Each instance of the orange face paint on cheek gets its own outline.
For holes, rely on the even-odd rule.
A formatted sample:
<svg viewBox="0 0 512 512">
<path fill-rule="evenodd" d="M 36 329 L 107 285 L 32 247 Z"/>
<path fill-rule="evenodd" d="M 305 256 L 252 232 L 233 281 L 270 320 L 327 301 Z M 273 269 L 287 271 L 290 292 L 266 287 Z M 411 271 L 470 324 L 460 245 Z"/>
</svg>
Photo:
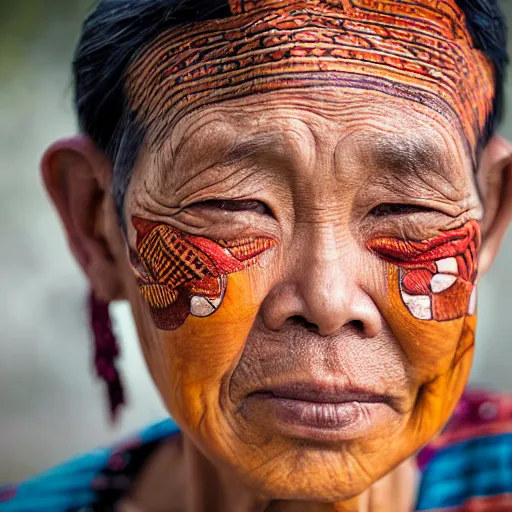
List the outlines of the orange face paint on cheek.
<svg viewBox="0 0 512 512">
<path fill-rule="evenodd" d="M 228 275 L 246 269 L 255 263 L 258 256 L 275 245 L 275 241 L 265 237 L 258 237 L 231 241 L 215 240 L 186 234 L 165 224 L 159 224 L 134 217 L 132 221 L 137 233 L 137 252 L 132 251 L 130 256 L 132 265 L 136 273 L 140 292 L 149 305 L 151 313 L 157 327 L 162 330 L 174 330 L 182 326 L 190 315 L 202 318 L 212 316 L 221 306 L 227 289 Z"/>
<path fill-rule="evenodd" d="M 140 293 L 147 305 L 156 328 L 156 335 L 149 344 L 143 343 L 144 351 L 156 383 L 173 418 L 188 429 L 189 433 L 197 432 L 205 422 L 220 433 L 229 430 L 218 407 L 224 383 L 237 363 L 257 314 L 261 300 L 259 288 L 263 281 L 254 279 L 247 270 L 267 251 L 276 246 L 276 241 L 266 237 L 256 237 L 234 240 L 214 240 L 185 233 L 168 225 L 133 217 L 132 222 L 136 232 L 136 250 L 132 250 L 130 256 Z"/>
<path fill-rule="evenodd" d="M 411 241 L 395 238 L 377 238 L 369 241 L 368 248 L 387 262 L 388 282 L 387 300 L 382 303 L 382 311 L 387 323 L 400 344 L 411 367 L 410 371 L 417 390 L 417 401 L 411 417 L 410 430 L 424 433 L 426 439 L 439 429 L 449 417 L 466 384 L 471 366 L 476 326 L 476 299 L 477 255 L 481 241 L 479 223 L 471 221 L 458 229 L 447 231 L 436 237 L 423 241 Z"/>
</svg>

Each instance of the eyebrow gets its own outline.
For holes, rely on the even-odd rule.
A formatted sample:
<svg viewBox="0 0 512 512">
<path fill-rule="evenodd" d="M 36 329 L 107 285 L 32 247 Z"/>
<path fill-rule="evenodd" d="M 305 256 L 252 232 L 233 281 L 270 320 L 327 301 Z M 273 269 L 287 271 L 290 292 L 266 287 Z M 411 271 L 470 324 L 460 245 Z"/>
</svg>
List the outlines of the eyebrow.
<svg viewBox="0 0 512 512">
<path fill-rule="evenodd" d="M 377 166 L 402 174 L 430 168 L 443 169 L 446 155 L 429 138 L 418 135 L 413 136 L 389 135 L 374 140 L 365 152 Z M 284 141 L 282 135 L 276 132 L 266 132 L 243 138 L 237 139 L 220 157 L 218 163 L 227 165 L 239 162 L 247 159 L 254 155 L 264 153 L 274 148 Z"/>
<path fill-rule="evenodd" d="M 264 132 L 249 137 L 237 139 L 233 143 L 222 155 L 218 160 L 218 164 L 223 165 L 230 165 L 248 159 L 252 156 L 259 154 L 266 153 L 270 150 L 275 148 L 283 142 L 283 138 L 282 135 L 276 132 Z"/>
<path fill-rule="evenodd" d="M 410 174 L 430 170 L 436 170 L 440 171 L 446 168 L 446 154 L 430 138 L 421 136 L 416 134 L 415 136 L 391 135 L 376 139 L 372 143 L 368 153 L 372 163 L 378 167 L 385 168 L 391 172 L 399 174 Z"/>
</svg>

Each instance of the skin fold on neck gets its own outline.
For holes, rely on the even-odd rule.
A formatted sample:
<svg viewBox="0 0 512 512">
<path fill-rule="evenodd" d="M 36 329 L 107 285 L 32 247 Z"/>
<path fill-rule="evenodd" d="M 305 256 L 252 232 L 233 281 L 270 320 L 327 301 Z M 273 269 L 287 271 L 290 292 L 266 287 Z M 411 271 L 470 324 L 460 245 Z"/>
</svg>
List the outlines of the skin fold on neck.
<svg viewBox="0 0 512 512">
<path fill-rule="evenodd" d="M 413 459 L 408 460 L 359 496 L 349 500 L 330 503 L 303 501 L 266 500 L 248 489 L 233 476 L 218 470 L 185 435 L 179 434 L 162 445 L 150 459 L 136 481 L 129 498 L 119 505 L 119 512 L 196 512 L 211 511 L 236 512 L 409 512 L 413 509 L 417 476 L 415 463 Z"/>
</svg>

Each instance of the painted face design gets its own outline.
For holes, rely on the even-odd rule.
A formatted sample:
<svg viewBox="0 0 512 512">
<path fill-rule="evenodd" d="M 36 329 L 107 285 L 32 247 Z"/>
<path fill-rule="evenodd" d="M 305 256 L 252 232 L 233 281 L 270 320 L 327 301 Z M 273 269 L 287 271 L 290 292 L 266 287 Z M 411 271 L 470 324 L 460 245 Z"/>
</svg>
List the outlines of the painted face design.
<svg viewBox="0 0 512 512">
<path fill-rule="evenodd" d="M 382 358 L 376 349 L 389 356 L 410 395 L 397 421 L 378 428 L 369 438 L 355 439 L 349 450 L 317 450 L 286 436 L 272 435 L 238 415 L 231 393 L 238 374 L 244 383 L 250 370 L 263 380 L 271 364 L 262 360 L 260 350 L 268 349 L 266 359 L 281 361 L 274 377 L 301 367 L 293 337 L 266 332 L 265 318 L 286 316 L 266 298 L 280 297 L 280 267 L 266 269 L 256 276 L 256 269 L 245 271 L 276 243 L 267 237 L 228 241 L 190 235 L 165 224 L 133 218 L 137 241 L 130 257 L 140 289 L 158 329 L 145 329 L 147 310 L 140 314 L 142 347 L 158 387 L 172 416 L 212 458 L 229 463 L 256 487 L 261 486 L 279 499 L 311 492 L 313 481 L 325 496 L 339 496 L 340 485 L 354 493 L 371 477 L 376 479 L 430 440 L 448 419 L 466 383 L 470 368 L 476 323 L 475 306 L 476 256 L 480 243 L 479 227 L 475 221 L 422 242 L 378 237 L 367 245 L 384 263 L 373 257 L 376 271 L 363 278 L 383 277 L 366 284 L 376 292 L 371 295 L 388 328 L 375 345 L 354 335 L 347 344 L 341 334 L 337 361 L 330 353 L 321 361 L 331 373 L 352 371 L 374 376 Z M 363 105 L 353 110 L 356 121 L 370 94 L 380 110 L 370 123 L 389 127 L 379 108 L 389 102 L 399 112 L 421 111 L 427 127 L 455 140 L 474 157 L 492 107 L 494 90 L 492 66 L 481 52 L 475 50 L 456 0 L 250 0 L 229 1 L 232 16 L 176 26 L 156 37 L 131 64 L 126 81 L 126 98 L 139 123 L 147 129 L 145 140 L 150 155 L 171 150 L 188 138 L 202 116 L 225 121 L 237 117 L 226 137 L 230 142 L 242 137 L 237 115 L 244 118 L 252 134 L 260 131 L 258 108 L 265 111 L 264 94 L 286 97 L 317 90 L 340 101 L 352 95 Z M 151 194 L 174 197 L 174 184 L 165 189 L 168 172 L 159 166 Z M 318 210 L 317 197 L 327 204 L 319 189 L 300 205 Z M 371 347 L 368 353 L 345 350 L 357 343 Z M 246 96 L 257 106 L 240 110 Z M 152 167 L 141 165 L 138 185 L 142 191 L 143 171 Z M 383 362 L 383 380 L 387 378 L 390 366 Z M 274 129 L 271 113 L 264 125 Z M 141 198 L 134 198 L 134 215 Z M 338 103 L 333 103 L 332 112 L 339 112 Z M 301 471 L 296 471 L 296 461 L 301 460 Z M 362 457 L 354 462 L 352 453 Z"/>
<path fill-rule="evenodd" d="M 174 124 L 194 109 L 222 101 L 270 91 L 329 87 L 379 90 L 383 93 L 426 104 L 452 122 L 456 118 L 466 134 L 470 147 L 474 148 L 483 130 L 491 108 L 494 91 L 492 67 L 483 54 L 474 49 L 465 25 L 465 20 L 454 0 L 408 2 L 400 0 L 291 0 L 230 0 L 231 17 L 178 26 L 163 34 L 141 54 L 128 73 L 127 91 L 134 111 L 144 125 L 159 124 L 152 136 L 155 141 L 160 141 Z"/>
<path fill-rule="evenodd" d="M 261 237 L 228 241 L 220 240 L 216 241 L 203 237 L 186 234 L 165 224 L 156 223 L 133 217 L 132 221 L 137 233 L 137 251 L 130 251 L 130 260 L 135 271 L 140 292 L 148 303 L 156 326 L 163 330 L 174 330 L 181 326 L 190 314 L 197 317 L 206 317 L 212 315 L 221 305 L 226 291 L 228 274 L 240 271 L 254 264 L 257 257 L 276 244 L 273 239 Z"/>
<path fill-rule="evenodd" d="M 452 230 L 430 239 L 420 242 L 391 238 L 378 238 L 369 242 L 368 247 L 387 261 L 399 267 L 399 284 L 401 297 L 411 314 L 418 320 L 426 320 L 447 321 L 475 314 L 476 308 L 477 253 L 481 242 L 479 223 L 473 220 L 458 229 Z"/>
</svg>

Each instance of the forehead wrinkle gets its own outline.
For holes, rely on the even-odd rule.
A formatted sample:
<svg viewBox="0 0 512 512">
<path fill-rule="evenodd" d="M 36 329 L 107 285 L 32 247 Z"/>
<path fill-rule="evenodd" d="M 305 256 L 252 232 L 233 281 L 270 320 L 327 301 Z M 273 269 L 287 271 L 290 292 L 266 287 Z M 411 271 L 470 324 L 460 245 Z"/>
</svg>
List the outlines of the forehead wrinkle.
<svg viewBox="0 0 512 512">
<path fill-rule="evenodd" d="M 430 111 L 427 117 L 436 119 L 437 123 L 448 123 L 451 129 L 461 134 L 465 147 L 472 162 L 473 170 L 476 170 L 477 156 L 459 117 L 447 102 L 442 97 L 432 103 L 433 98 L 425 98 L 419 104 L 408 98 L 403 98 L 399 95 L 390 95 L 388 91 L 379 90 L 371 87 L 361 89 L 350 87 L 330 86 L 318 86 L 313 89 L 303 89 L 291 86 L 288 90 L 282 90 L 260 93 L 243 98 L 226 99 L 221 102 L 203 106 L 170 124 L 166 114 L 160 116 L 147 129 L 149 135 L 146 140 L 156 151 L 169 144 L 165 141 L 171 139 L 170 156 L 174 155 L 184 141 L 184 134 L 188 135 L 191 130 L 198 131 L 206 125 L 212 124 L 210 108 L 214 111 L 216 116 L 214 123 L 222 122 L 233 125 L 238 124 L 237 129 L 244 130 L 246 118 L 244 109 L 247 105 L 253 109 L 253 113 L 273 119 L 273 115 L 268 111 L 281 109 L 283 100 L 288 101 L 293 98 L 293 113 L 287 113 L 287 117 L 294 117 L 295 112 L 300 111 L 317 114 L 319 118 L 333 120 L 340 116 L 340 107 L 344 113 L 356 113 L 362 107 L 374 110 L 380 116 L 384 104 L 396 104 L 396 99 L 407 102 L 407 108 L 425 117 L 425 106 Z M 164 131 L 169 134 L 161 144 L 151 143 L 152 138 L 151 134 Z M 400 87 L 404 92 L 410 87 L 401 85 Z M 414 95 L 412 87 L 408 94 Z M 234 112 L 233 105 L 240 108 Z"/>
<path fill-rule="evenodd" d="M 417 137 L 409 139 L 399 135 L 395 148 L 393 148 L 393 138 L 385 138 L 384 142 L 376 152 L 377 158 L 372 154 L 371 158 L 377 163 L 382 156 L 381 168 L 376 167 L 374 172 L 376 172 L 375 181 L 394 193 L 424 199 L 433 199 L 438 203 L 443 203 L 447 205 L 462 201 L 467 195 L 468 187 L 468 179 L 473 180 L 466 172 L 458 173 L 456 163 L 450 161 L 450 156 L 445 149 L 436 144 L 434 139 L 422 137 L 420 133 Z M 381 147 L 385 150 L 380 153 Z"/>
<path fill-rule="evenodd" d="M 212 131 L 208 129 L 211 123 L 207 123 L 202 128 L 193 132 L 187 130 L 188 138 L 182 140 L 175 153 L 176 166 L 181 167 L 180 162 L 184 160 L 186 167 L 191 167 L 191 151 L 198 156 L 197 160 L 219 167 L 226 166 L 231 166 L 254 159 L 259 155 L 277 154 L 282 147 L 284 142 L 283 134 L 277 131 L 270 131 L 258 132 L 247 135 L 243 134 L 243 130 L 237 130 L 237 123 L 230 125 L 226 123 L 226 129 L 221 134 L 214 127 Z M 207 135 L 218 135 L 211 138 Z M 199 136 L 198 131 L 203 131 Z"/>
<path fill-rule="evenodd" d="M 149 45 L 129 74 L 128 87 L 132 92 L 134 110 L 142 110 L 141 116 L 154 121 L 164 109 L 171 118 L 177 118 L 206 104 L 290 86 L 295 83 L 305 88 L 347 80 L 343 73 L 360 77 L 354 80 L 366 88 L 371 80 L 389 78 L 400 86 L 369 84 L 374 87 L 388 88 L 390 94 L 403 95 L 399 87 L 410 86 L 417 89 L 416 95 L 408 95 L 408 99 L 424 102 L 422 95 L 435 94 L 457 110 L 474 147 L 490 106 L 487 100 L 493 90 L 491 66 L 479 52 L 472 50 L 463 15 L 452 0 L 436 1 L 434 10 L 431 0 L 402 1 L 358 0 L 331 1 L 319 0 L 285 2 L 276 0 L 245 2 L 243 13 L 227 19 L 175 27 L 159 38 L 157 47 Z"/>
<path fill-rule="evenodd" d="M 232 165 L 249 159 L 259 154 L 271 152 L 284 143 L 284 138 L 282 134 L 277 132 L 263 132 L 244 137 L 237 137 L 227 149 L 222 154 L 218 161 L 218 165 Z"/>
<path fill-rule="evenodd" d="M 282 145 L 283 137 L 279 132 L 266 132 L 258 133 L 248 136 L 240 136 L 240 132 L 225 122 L 226 130 L 217 125 L 217 130 L 213 121 L 199 122 L 199 129 L 196 124 L 194 129 L 188 127 L 180 138 L 178 148 L 174 154 L 171 163 L 165 149 L 158 152 L 153 162 L 159 161 L 156 177 L 155 188 L 159 190 L 172 190 L 174 194 L 183 194 L 185 188 L 190 187 L 192 182 L 210 187 L 217 183 L 232 180 L 239 174 L 237 183 L 231 183 L 233 187 L 247 180 L 249 176 L 255 169 L 255 160 L 258 155 L 267 155 L 273 153 L 283 156 L 283 152 L 278 149 Z M 207 141 L 204 145 L 194 136 L 199 130 L 205 132 L 198 138 Z M 212 137 L 206 136 L 208 131 Z M 212 130 L 207 129 L 213 124 Z M 243 164 L 242 168 L 236 164 Z M 226 174 L 228 168 L 231 170 Z"/>
<path fill-rule="evenodd" d="M 178 128 L 170 132 L 170 142 L 164 146 L 171 146 L 174 162 L 184 158 L 188 160 L 191 156 L 203 154 L 214 157 L 216 165 L 231 165 L 261 155 L 283 156 L 287 151 L 284 146 L 292 144 L 298 151 L 306 144 L 310 150 L 318 142 L 319 137 L 316 133 L 329 118 L 321 110 L 326 106 L 325 102 L 313 109 L 311 103 L 299 105 L 295 96 L 289 105 L 285 105 L 282 100 L 259 96 L 258 101 L 251 104 L 249 109 L 245 104 L 241 109 L 236 105 L 226 101 L 224 105 L 206 106 L 197 116 L 192 114 L 180 121 Z M 193 146 L 191 152 L 189 146 Z"/>
<path fill-rule="evenodd" d="M 166 147 L 180 148 L 178 165 L 169 159 L 169 151 L 163 159 L 161 155 L 157 160 L 167 163 L 159 168 L 165 169 L 167 180 L 172 168 L 195 171 L 217 162 L 234 163 L 252 159 L 260 166 L 268 162 L 255 161 L 259 153 L 273 158 L 272 167 L 289 171 L 293 168 L 306 166 L 303 156 L 313 158 L 311 150 L 306 153 L 302 150 L 304 137 L 309 138 L 311 133 L 313 142 L 329 143 L 330 138 L 335 138 L 339 141 L 351 131 L 376 133 L 379 138 L 389 131 L 395 139 L 380 143 L 388 154 L 387 162 L 383 154 L 381 167 L 390 169 L 394 150 L 407 144 L 407 136 L 417 139 L 416 159 L 409 158 L 411 168 L 420 166 L 420 152 L 424 149 L 424 157 L 431 156 L 431 173 L 443 176 L 452 169 L 448 164 L 439 171 L 434 165 L 436 156 L 441 157 L 438 147 L 428 153 L 426 148 L 421 148 L 421 141 L 431 137 L 445 148 L 445 159 L 449 162 L 452 151 L 463 166 L 473 156 L 468 151 L 467 140 L 457 118 L 451 117 L 449 124 L 446 117 L 433 110 L 427 105 L 407 105 L 411 110 L 410 115 L 403 117 L 403 100 L 390 97 L 379 91 L 364 91 L 358 90 L 343 92 L 338 89 L 312 91 L 290 94 L 286 91 L 273 92 L 240 99 L 229 100 L 220 105 L 210 105 L 185 117 L 170 134 Z M 406 169 L 407 157 L 404 150 L 401 155 L 395 155 L 396 168 L 402 172 Z M 359 145 L 365 150 L 367 159 L 371 153 L 368 149 L 377 137 L 361 139 Z M 187 151 L 180 151 L 185 144 L 191 149 Z M 242 134 L 257 136 L 255 141 Z M 285 141 L 292 143 L 286 149 L 283 145 Z M 210 155 L 212 162 L 205 162 Z M 200 140 L 208 140 L 205 146 Z M 368 161 L 368 165 L 380 165 Z M 197 140 L 193 135 L 201 135 Z M 431 146 L 437 142 L 429 142 Z"/>
<path fill-rule="evenodd" d="M 362 116 L 345 127 L 343 135 L 338 141 L 336 149 L 336 166 L 338 179 L 349 179 L 352 169 L 367 169 L 366 178 L 394 192 L 406 192 L 410 194 L 421 190 L 437 195 L 441 194 L 456 200 L 466 188 L 469 180 L 473 180 L 471 163 L 463 138 L 459 137 L 457 132 L 429 117 L 421 124 L 421 118 L 390 124 L 381 120 L 391 118 L 383 113 L 379 119 Z"/>
<path fill-rule="evenodd" d="M 235 128 L 218 116 L 213 119 L 207 115 L 203 116 L 189 116 L 175 127 L 169 130 L 169 135 L 162 144 L 152 144 L 150 139 L 147 143 L 147 152 L 150 156 L 152 167 L 158 169 L 162 182 L 168 179 L 169 173 L 179 169 L 190 169 L 199 164 L 203 163 L 204 168 L 204 158 L 212 155 L 216 149 L 223 146 L 223 142 L 227 137 L 226 132 Z M 202 134 L 203 141 L 207 142 L 200 147 L 203 151 L 198 151 L 198 141 L 193 139 L 198 133 Z M 188 148 L 192 143 L 193 149 Z"/>
</svg>

